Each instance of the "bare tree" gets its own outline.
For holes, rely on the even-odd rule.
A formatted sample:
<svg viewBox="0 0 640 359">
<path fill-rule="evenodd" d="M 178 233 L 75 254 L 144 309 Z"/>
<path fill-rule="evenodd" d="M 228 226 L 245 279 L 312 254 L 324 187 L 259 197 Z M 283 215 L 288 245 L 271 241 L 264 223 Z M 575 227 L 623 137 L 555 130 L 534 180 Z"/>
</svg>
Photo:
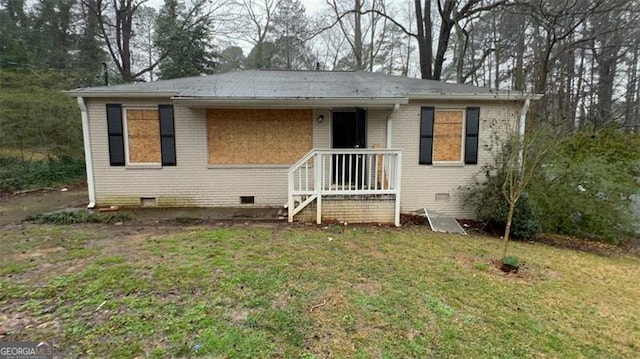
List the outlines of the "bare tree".
<svg viewBox="0 0 640 359">
<path fill-rule="evenodd" d="M 84 5 L 94 13 L 97 19 L 101 37 L 114 64 L 123 81 L 128 82 L 140 80 L 141 76 L 153 70 L 168 54 L 160 52 L 151 64 L 146 64 L 140 68 L 134 68 L 133 39 L 136 35 L 135 30 L 135 20 L 138 12 L 149 0 L 82 0 Z M 210 20 L 218 11 L 229 4 L 231 0 L 196 0 L 191 3 L 182 26 L 186 28 L 196 26 L 202 22 Z"/>
<path fill-rule="evenodd" d="M 361 0 L 354 0 L 352 5 L 334 0 L 325 0 L 332 14 L 333 22 L 329 27 L 335 26 L 339 28 L 351 51 L 345 55 L 339 63 L 339 67 L 347 69 L 373 71 L 376 63 L 384 62 L 378 59 L 383 47 L 387 45 L 389 30 L 387 18 L 381 15 L 387 11 L 387 3 L 383 0 L 373 0 L 369 2 Z"/>
<path fill-rule="evenodd" d="M 270 50 L 270 45 L 266 44 L 268 35 L 271 28 L 274 16 L 280 5 L 281 0 L 242 0 L 241 5 L 246 17 L 246 21 L 241 21 L 241 26 L 245 28 L 240 31 L 241 37 L 254 45 L 254 53 L 249 55 L 253 57 L 254 64 L 247 64 L 251 67 L 264 68 L 269 66 L 272 49 Z"/>
<path fill-rule="evenodd" d="M 553 131 L 548 131 L 544 128 L 539 127 L 525 134 L 523 129 L 524 123 L 523 118 L 526 114 L 530 100 L 526 100 L 524 107 L 520 115 L 520 123 L 516 126 L 511 125 L 507 127 L 505 135 L 506 140 L 501 147 L 505 177 L 502 186 L 502 193 L 508 204 L 508 209 L 504 235 L 502 240 L 501 253 L 503 259 L 507 254 L 509 241 L 516 205 L 536 175 L 546 157 L 560 145 L 561 137 L 554 135 Z"/>
<path fill-rule="evenodd" d="M 515 0 L 500 0 L 487 3 L 482 0 L 468 0 L 462 4 L 455 0 L 436 0 L 437 14 L 437 19 L 440 23 L 435 54 L 433 50 L 434 28 L 436 24 L 432 10 L 432 0 L 424 0 L 423 4 L 418 0 L 414 0 L 416 32 L 412 31 L 393 15 L 386 11 L 373 8 L 366 10 L 359 9 L 361 14 L 375 13 L 385 18 L 401 29 L 404 33 L 416 39 L 418 46 L 420 69 L 422 78 L 440 80 L 447 53 L 452 32 L 457 23 L 475 16 L 480 13 L 504 6 L 512 4 Z M 357 12 L 353 9 L 341 14 L 340 18 L 347 13 Z"/>
</svg>

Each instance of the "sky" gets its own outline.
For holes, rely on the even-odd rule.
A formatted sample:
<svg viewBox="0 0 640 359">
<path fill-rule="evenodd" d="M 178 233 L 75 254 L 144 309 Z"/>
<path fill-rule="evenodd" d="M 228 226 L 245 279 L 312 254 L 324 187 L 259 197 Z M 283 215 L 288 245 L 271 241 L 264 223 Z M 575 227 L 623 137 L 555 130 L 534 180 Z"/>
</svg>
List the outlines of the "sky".
<svg viewBox="0 0 640 359">
<path fill-rule="evenodd" d="M 314 14 L 324 7 L 325 0 L 301 0 L 301 1 L 305 7 L 307 14 L 310 15 Z M 151 0 L 147 3 L 151 6 L 158 8 L 164 3 L 164 0 Z"/>
<path fill-rule="evenodd" d="M 315 13 L 324 7 L 325 1 L 326 0 L 301 0 L 301 1 L 305 7 L 307 14 L 313 14 Z"/>
</svg>

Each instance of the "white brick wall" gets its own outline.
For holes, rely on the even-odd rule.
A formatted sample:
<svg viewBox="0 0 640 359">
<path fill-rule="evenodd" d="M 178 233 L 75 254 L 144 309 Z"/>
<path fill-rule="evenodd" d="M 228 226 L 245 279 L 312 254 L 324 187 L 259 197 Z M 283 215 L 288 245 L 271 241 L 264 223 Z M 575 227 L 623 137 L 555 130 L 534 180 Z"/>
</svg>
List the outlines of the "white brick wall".
<svg viewBox="0 0 640 359">
<path fill-rule="evenodd" d="M 109 162 L 105 103 L 122 103 L 124 107 L 155 106 L 161 103 L 169 103 L 169 99 L 128 100 L 114 99 L 88 99 L 88 106 L 97 203 L 101 205 L 139 205 L 141 197 L 153 197 L 158 199 L 158 205 L 171 206 L 239 206 L 239 196 L 255 196 L 255 206 L 282 206 L 287 200 L 287 166 L 251 167 L 208 167 L 206 110 L 175 106 L 175 119 L 177 166 L 152 169 L 136 169 L 129 167 L 110 167 Z M 467 184 L 491 156 L 482 148 L 491 135 L 490 122 L 514 121 L 517 108 L 511 105 L 495 103 L 481 103 L 423 102 L 406 104 L 393 114 L 393 147 L 403 149 L 402 211 L 409 211 L 424 207 L 462 217 L 472 217 L 472 209 L 463 207 L 457 195 L 458 187 Z M 481 106 L 479 165 L 456 167 L 437 167 L 418 164 L 420 112 L 420 106 L 452 107 Z M 313 110 L 313 148 L 331 148 L 331 117 L 329 109 Z M 368 114 L 367 146 L 372 147 L 375 143 L 386 147 L 386 120 L 391 110 L 370 110 Z M 435 201 L 436 194 L 449 193 L 449 201 Z M 324 115 L 324 121 L 319 124 L 316 120 L 319 115 Z M 255 150 L 261 150 L 258 143 Z"/>
<path fill-rule="evenodd" d="M 492 102 L 471 103 L 465 102 L 431 102 L 411 103 L 402 107 L 394 114 L 392 143 L 394 148 L 403 149 L 401 211 L 406 212 L 416 210 L 424 207 L 460 218 L 474 218 L 474 209 L 464 205 L 459 196 L 459 188 L 468 184 L 479 173 L 483 165 L 491 161 L 491 154 L 484 148 L 489 142 L 494 131 L 504 130 L 505 123 L 516 124 L 518 107 L 513 104 Z M 437 108 L 463 108 L 471 106 L 480 106 L 479 152 L 477 165 L 447 166 L 419 165 L 419 159 L 420 111 L 422 106 L 433 106 Z M 443 194 L 449 194 L 449 201 L 443 200 Z M 440 200 L 436 201 L 437 193 Z"/>
<path fill-rule="evenodd" d="M 105 103 L 121 103 L 124 107 L 145 106 L 156 106 L 160 103 L 169 103 L 168 99 L 124 101 L 120 99 L 89 99 L 88 106 L 95 178 L 96 200 L 99 205 L 139 205 L 141 197 L 158 197 L 158 205 L 173 206 L 235 206 L 240 204 L 239 196 L 255 196 L 255 206 L 281 206 L 286 202 L 287 192 L 287 181 L 286 176 L 288 165 L 252 168 L 224 167 L 210 168 L 208 164 L 207 143 L 206 110 L 174 106 L 177 166 L 168 166 L 156 169 L 125 167 L 113 167 L 109 165 L 108 142 Z M 260 151 L 258 143 L 255 150 Z"/>
</svg>

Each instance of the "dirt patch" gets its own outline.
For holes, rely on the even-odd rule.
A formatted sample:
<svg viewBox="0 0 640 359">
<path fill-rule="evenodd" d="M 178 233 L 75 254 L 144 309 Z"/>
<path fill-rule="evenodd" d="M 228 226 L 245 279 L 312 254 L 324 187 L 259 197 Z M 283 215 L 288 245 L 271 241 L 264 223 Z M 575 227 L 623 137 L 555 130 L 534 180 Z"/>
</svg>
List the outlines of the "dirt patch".
<svg viewBox="0 0 640 359">
<path fill-rule="evenodd" d="M 107 255 L 124 255 L 125 257 L 132 252 L 132 249 L 137 248 L 147 240 L 153 238 L 172 232 L 163 228 L 151 227 L 144 227 L 114 226 L 113 228 L 112 235 L 107 246 L 105 246 L 105 240 L 96 240 L 88 242 L 89 246 L 103 247 L 102 252 Z"/>
<path fill-rule="evenodd" d="M 540 274 L 533 271 L 527 265 L 525 262 L 520 263 L 519 268 L 517 271 L 506 272 L 502 270 L 502 262 L 499 260 L 492 260 L 490 263 L 490 269 L 489 273 L 508 279 L 518 279 L 523 280 L 527 282 L 540 279 Z"/>
<path fill-rule="evenodd" d="M 0 225 L 4 225 L 19 222 L 28 216 L 66 208 L 77 208 L 84 207 L 88 201 L 88 195 L 85 187 L 74 187 L 62 192 L 60 189 L 34 192 L 18 195 L 4 196 L 0 199 L 2 204 L 0 207 Z"/>
<path fill-rule="evenodd" d="M 402 226 L 415 225 L 426 225 L 427 223 L 427 219 L 425 215 L 416 214 L 414 213 L 401 213 L 400 216 L 400 222 Z"/>
<path fill-rule="evenodd" d="M 640 257 L 640 249 L 635 240 L 630 240 L 618 246 L 600 242 L 563 235 L 545 235 L 535 241 L 536 243 L 540 243 L 554 247 L 570 249 L 578 251 L 593 253 L 604 256 L 608 256 L 616 254 L 629 254 Z"/>
<path fill-rule="evenodd" d="M 369 279 L 367 278 L 360 278 L 362 279 L 358 279 L 358 281 L 353 287 L 354 289 L 363 293 L 367 295 L 373 295 L 379 291 L 381 287 L 381 285 L 378 281 Z"/>
<path fill-rule="evenodd" d="M 233 308 L 228 312 L 227 316 L 227 320 L 233 324 L 240 326 L 245 324 L 247 320 L 247 319 L 251 313 L 249 310 L 241 308 Z"/>
<path fill-rule="evenodd" d="M 272 307 L 278 309 L 288 309 L 293 298 L 294 297 L 292 293 L 286 292 L 279 292 L 272 301 L 271 304 Z"/>
<path fill-rule="evenodd" d="M 0 340 L 19 340 L 19 333 L 24 330 L 34 328 L 45 331 L 55 330 L 61 326 L 57 319 L 52 319 L 48 316 L 44 316 L 40 318 L 32 316 L 28 311 L 21 311 L 8 315 L 0 314 Z"/>
<path fill-rule="evenodd" d="M 475 265 L 479 263 L 485 263 L 477 257 L 469 256 L 471 255 L 461 254 L 457 254 L 453 256 L 453 258 L 457 263 L 466 268 L 471 268 Z"/>
<path fill-rule="evenodd" d="M 520 264 L 520 269 L 516 272 L 505 272 L 501 270 L 501 261 L 496 259 L 490 260 L 486 258 L 481 258 L 463 254 L 457 254 L 452 257 L 456 263 L 470 271 L 477 272 L 481 271 L 504 278 L 519 279 L 527 281 L 538 280 L 542 278 L 542 274 L 529 267 L 524 262 Z"/>
<path fill-rule="evenodd" d="M 320 319 L 322 316 L 321 312 L 329 311 L 336 307 L 340 307 L 346 305 L 346 300 L 343 294 L 337 290 L 333 289 L 330 289 L 325 291 L 318 295 L 316 299 L 311 302 L 309 307 L 309 311 L 315 319 Z"/>
<path fill-rule="evenodd" d="M 17 258 L 21 260 L 28 260 L 32 258 L 43 257 L 59 253 L 67 250 L 63 247 L 56 247 L 38 248 L 30 250 L 24 253 L 18 254 Z"/>
<path fill-rule="evenodd" d="M 627 240 L 619 246 L 587 239 L 557 234 L 544 234 L 534 240 L 511 239 L 516 241 L 534 244 L 539 243 L 559 248 L 569 249 L 584 252 L 593 253 L 604 256 L 609 256 L 615 254 L 629 254 L 640 257 L 640 238 L 631 238 Z M 468 219 L 456 219 L 468 233 L 473 233 L 498 238 L 502 237 L 504 229 L 489 226 L 484 222 Z"/>
</svg>

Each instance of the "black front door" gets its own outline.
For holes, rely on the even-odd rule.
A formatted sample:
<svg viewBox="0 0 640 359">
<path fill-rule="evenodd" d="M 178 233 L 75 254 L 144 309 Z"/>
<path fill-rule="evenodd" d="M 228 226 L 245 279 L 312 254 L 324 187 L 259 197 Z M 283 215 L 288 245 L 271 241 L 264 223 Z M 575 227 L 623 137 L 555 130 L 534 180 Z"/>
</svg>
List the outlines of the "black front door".
<svg viewBox="0 0 640 359">
<path fill-rule="evenodd" d="M 338 149 L 343 149 L 366 148 L 366 110 L 357 108 L 351 111 L 334 111 L 332 114 L 332 147 Z M 334 155 L 332 177 L 333 183 L 337 185 L 355 185 L 362 186 L 365 172 L 364 156 L 358 155 Z"/>
</svg>

